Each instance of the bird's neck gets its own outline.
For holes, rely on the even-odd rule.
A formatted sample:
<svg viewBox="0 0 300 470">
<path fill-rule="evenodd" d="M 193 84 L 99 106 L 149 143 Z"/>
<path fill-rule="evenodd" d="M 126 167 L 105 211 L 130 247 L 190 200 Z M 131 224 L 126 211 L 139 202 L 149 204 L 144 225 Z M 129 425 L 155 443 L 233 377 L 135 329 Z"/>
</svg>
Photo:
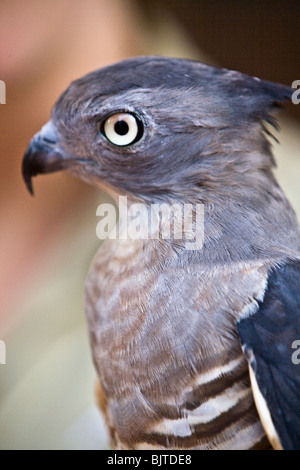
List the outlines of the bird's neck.
<svg viewBox="0 0 300 470">
<path fill-rule="evenodd" d="M 202 255 L 206 263 L 219 264 L 225 264 L 237 261 L 259 259 L 271 259 L 291 256 L 300 251 L 300 237 L 299 226 L 294 212 L 283 192 L 273 177 L 271 170 L 256 170 L 244 175 L 244 179 L 237 185 L 232 185 L 227 188 L 220 188 L 218 195 L 203 201 L 205 208 L 204 219 L 204 243 Z"/>
<path fill-rule="evenodd" d="M 187 186 L 178 184 L 165 198 L 162 192 L 160 198 L 148 197 L 137 198 L 125 193 L 121 195 L 114 191 L 109 191 L 118 204 L 120 217 L 116 238 L 137 244 L 136 240 L 142 240 L 146 250 L 162 250 L 166 253 L 182 254 L 188 256 L 196 254 L 197 258 L 201 258 L 205 264 L 226 264 L 237 261 L 288 256 L 300 250 L 300 237 L 298 223 L 293 210 L 272 174 L 272 153 L 263 139 L 260 152 L 251 148 L 256 142 L 252 143 L 250 136 L 247 140 L 248 152 L 242 151 L 242 147 L 233 155 L 231 161 L 226 155 L 219 165 L 215 165 L 217 174 L 212 179 L 210 164 L 201 167 L 193 185 L 189 177 Z M 237 141 L 233 147 L 238 148 Z"/>
</svg>

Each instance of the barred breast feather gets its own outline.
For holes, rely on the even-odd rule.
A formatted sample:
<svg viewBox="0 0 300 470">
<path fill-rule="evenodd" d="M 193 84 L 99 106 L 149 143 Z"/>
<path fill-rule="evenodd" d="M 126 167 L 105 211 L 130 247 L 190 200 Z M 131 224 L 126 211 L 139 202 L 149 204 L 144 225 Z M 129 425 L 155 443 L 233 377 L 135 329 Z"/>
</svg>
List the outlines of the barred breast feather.
<svg viewBox="0 0 300 470">
<path fill-rule="evenodd" d="M 125 245 L 130 241 L 118 241 L 96 256 L 87 284 L 87 312 L 95 364 L 100 378 L 99 395 L 104 408 L 113 447 L 121 449 L 233 449 L 269 448 L 268 442 L 258 416 L 252 395 L 247 362 L 243 354 L 236 330 L 236 321 L 251 311 L 255 311 L 266 287 L 267 266 L 263 263 L 236 264 L 220 269 L 201 269 L 201 265 L 191 263 L 184 271 L 177 268 L 176 257 L 168 253 L 164 261 L 143 245 L 136 243 L 134 252 Z"/>
</svg>

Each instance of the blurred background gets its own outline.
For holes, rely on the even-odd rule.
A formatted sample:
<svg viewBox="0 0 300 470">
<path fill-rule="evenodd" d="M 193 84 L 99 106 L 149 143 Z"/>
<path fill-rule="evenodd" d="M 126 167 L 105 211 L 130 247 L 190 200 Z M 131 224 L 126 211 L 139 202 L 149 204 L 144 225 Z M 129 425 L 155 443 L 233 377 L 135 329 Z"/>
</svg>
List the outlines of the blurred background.
<svg viewBox="0 0 300 470">
<path fill-rule="evenodd" d="M 134 55 L 157 54 L 191 58 L 291 85 L 294 80 L 300 80 L 300 2 L 291 0 L 269 1 L 163 0 L 25 0 L 0 0 L 0 79 L 6 82 L 6 104 L 0 104 L 0 287 L 0 339 L 6 343 L 6 365 L 0 365 L 0 449 L 105 449 L 108 445 L 102 419 L 95 404 L 94 389 L 96 380 L 90 353 L 83 304 L 84 282 L 91 261 L 99 245 L 96 235 L 96 208 L 107 196 L 64 174 L 51 175 L 35 180 L 35 198 L 29 197 L 21 178 L 21 160 L 28 141 L 48 119 L 53 103 L 71 81 L 94 69 Z M 289 198 L 300 216 L 300 106 L 289 104 L 287 112 L 280 112 L 280 145 L 273 145 L 278 164 L 277 175 Z"/>
</svg>

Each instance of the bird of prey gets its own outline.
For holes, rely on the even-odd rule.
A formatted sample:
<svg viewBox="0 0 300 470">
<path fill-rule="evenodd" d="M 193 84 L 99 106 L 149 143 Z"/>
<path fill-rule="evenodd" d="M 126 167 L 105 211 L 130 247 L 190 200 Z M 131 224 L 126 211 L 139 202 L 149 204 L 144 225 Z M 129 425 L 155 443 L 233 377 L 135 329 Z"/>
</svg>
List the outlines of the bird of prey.
<svg viewBox="0 0 300 470">
<path fill-rule="evenodd" d="M 192 250 L 187 248 L 187 236 L 180 239 L 157 237 L 134 239 L 127 237 L 106 240 L 93 261 L 86 285 L 86 311 L 94 363 L 99 377 L 99 402 L 105 416 L 114 449 L 260 449 L 272 447 L 276 449 L 300 449 L 300 366 L 293 359 L 294 347 L 300 337 L 300 233 L 295 214 L 273 175 L 274 161 L 269 137 L 270 125 L 277 126 L 273 114 L 280 103 L 291 98 L 292 91 L 289 87 L 190 60 L 153 56 L 129 59 L 95 71 L 73 82 L 60 97 L 53 108 L 50 121 L 32 138 L 23 160 L 23 175 L 28 188 L 32 193 L 32 176 L 64 169 L 91 184 L 101 185 L 128 198 L 129 204 L 140 203 L 149 211 L 154 204 L 204 205 L 204 237 L 202 246 Z M 163 217 L 158 228 L 159 236 L 165 222 Z"/>
</svg>

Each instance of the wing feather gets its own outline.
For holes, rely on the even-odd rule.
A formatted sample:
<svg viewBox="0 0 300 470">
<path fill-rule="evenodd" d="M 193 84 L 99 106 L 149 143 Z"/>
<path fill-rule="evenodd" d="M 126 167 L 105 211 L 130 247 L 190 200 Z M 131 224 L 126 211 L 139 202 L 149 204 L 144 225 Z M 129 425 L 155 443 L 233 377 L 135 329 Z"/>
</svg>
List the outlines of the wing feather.
<svg viewBox="0 0 300 470">
<path fill-rule="evenodd" d="M 259 302 L 259 308 L 256 313 L 239 321 L 237 325 L 244 353 L 253 372 L 251 381 L 254 395 L 260 416 L 268 436 L 276 436 L 273 445 L 277 449 L 281 445 L 284 450 L 300 449 L 300 365 L 293 358 L 294 351 L 293 346 L 294 342 L 300 340 L 300 261 L 287 263 L 283 266 L 271 270 L 268 279 L 268 284 L 263 301 Z M 277 435 L 281 444 L 274 444 Z M 266 409 L 269 413 L 272 420 L 268 420 Z M 260 394 L 255 389 L 256 384 Z"/>
</svg>

